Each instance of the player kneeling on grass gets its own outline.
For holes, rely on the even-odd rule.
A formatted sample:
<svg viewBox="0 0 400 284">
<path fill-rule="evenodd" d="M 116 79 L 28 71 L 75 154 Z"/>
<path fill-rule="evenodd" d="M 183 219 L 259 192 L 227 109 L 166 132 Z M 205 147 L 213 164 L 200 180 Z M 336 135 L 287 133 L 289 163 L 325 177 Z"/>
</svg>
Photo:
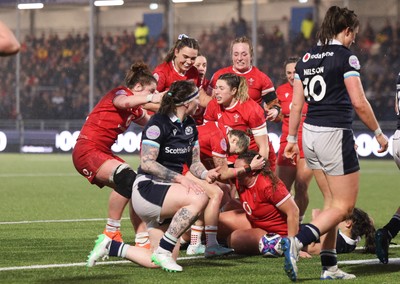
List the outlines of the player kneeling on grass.
<svg viewBox="0 0 400 284">
<path fill-rule="evenodd" d="M 259 247 L 260 241 L 266 244 L 271 243 L 268 239 L 267 233 L 272 233 L 284 236 L 295 234 L 299 228 L 299 210 L 293 198 L 283 183 L 270 169 L 268 163 L 260 170 L 252 171 L 249 166 L 253 159 L 259 154 L 254 151 L 248 151 L 239 155 L 235 163 L 235 168 L 243 167 L 247 168 L 246 173 L 239 175 L 236 179 L 236 186 L 241 204 L 243 208 L 220 213 L 218 237 L 225 239 L 230 247 L 234 249 L 235 253 L 244 254 L 260 254 L 264 249 Z"/>
<path fill-rule="evenodd" d="M 197 109 L 198 101 L 198 90 L 192 81 L 175 81 L 168 92 L 162 99 L 159 111 L 154 114 L 144 129 L 142 133 L 140 166 L 138 170 L 138 175 L 134 183 L 132 191 L 132 201 L 134 210 L 146 224 L 148 229 L 153 251 L 150 256 L 149 252 L 144 252 L 145 264 L 150 261 L 167 271 L 176 272 L 184 270 L 176 262 L 179 251 L 179 238 L 197 219 L 204 211 L 205 221 L 207 225 L 209 199 L 200 180 L 204 180 L 210 183 L 214 182 L 219 176 L 217 169 L 207 170 L 200 161 L 200 153 L 197 130 L 192 116 Z M 110 255 L 129 257 L 124 251 L 125 245 L 111 242 L 105 236 L 101 236 L 89 257 L 88 264 L 89 266 L 101 257 L 106 256 L 108 250 Z M 224 248 L 218 245 L 211 248 L 214 256 L 227 254 L 234 251 L 229 248 Z M 197 179 L 193 180 L 181 175 L 184 164 L 190 165 L 190 171 Z M 133 255 L 135 262 L 142 260 L 139 256 Z"/>
<path fill-rule="evenodd" d="M 212 247 L 218 244 L 216 236 L 219 215 L 218 213 L 227 202 L 232 199 L 231 193 L 232 189 L 228 183 L 230 179 L 238 176 L 246 171 L 245 167 L 239 168 L 232 168 L 228 167 L 228 155 L 236 155 L 247 150 L 250 142 L 250 139 L 244 131 L 230 129 L 213 121 L 211 121 L 197 127 L 199 135 L 200 153 L 201 161 L 208 170 L 218 167 L 220 176 L 212 188 L 204 182 L 204 187 L 210 199 L 209 203 L 213 202 L 214 206 L 213 223 L 205 227 L 206 245 L 203 245 L 201 239 L 204 227 L 204 220 L 197 220 L 195 224 L 191 228 L 190 235 L 182 236 L 181 240 L 190 238 L 190 243 L 186 251 L 187 255 L 204 254 L 206 258 L 215 256 L 209 253 L 211 251 L 205 247 Z M 257 156 L 252 160 L 250 165 L 252 169 L 260 169 L 265 165 L 265 161 L 261 156 Z M 187 177 L 191 178 L 194 176 L 189 173 Z M 214 187 L 216 183 L 219 187 Z"/>
</svg>

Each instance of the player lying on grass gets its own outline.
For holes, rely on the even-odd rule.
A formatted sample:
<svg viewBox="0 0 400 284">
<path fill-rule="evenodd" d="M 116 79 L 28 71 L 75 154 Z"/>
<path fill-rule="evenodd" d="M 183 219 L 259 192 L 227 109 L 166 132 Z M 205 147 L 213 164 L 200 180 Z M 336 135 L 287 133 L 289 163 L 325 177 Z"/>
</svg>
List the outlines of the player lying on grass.
<svg viewBox="0 0 400 284">
<path fill-rule="evenodd" d="M 222 239 L 226 240 L 229 246 L 234 248 L 235 252 L 241 254 L 259 254 L 259 240 L 267 233 L 274 233 L 284 236 L 296 234 L 299 229 L 299 210 L 292 196 L 288 191 L 283 183 L 270 169 L 268 163 L 262 169 L 255 171 L 248 172 L 236 178 L 236 186 L 242 208 L 228 211 L 220 213 L 218 237 Z M 247 167 L 258 153 L 250 150 L 239 155 L 235 163 L 235 168 Z"/>
<path fill-rule="evenodd" d="M 362 237 L 366 237 L 365 238 L 364 252 L 369 253 L 375 253 L 375 242 L 374 238 L 375 234 L 375 229 L 373 221 L 368 214 L 364 211 L 358 208 L 354 208 L 352 214 L 347 217 L 346 220 L 342 221 L 338 226 L 338 231 L 336 245 L 336 251 L 338 254 L 343 253 L 348 253 L 353 252 L 361 240 Z M 319 241 L 306 246 L 302 249 L 310 254 L 319 255 L 321 250 L 321 242 Z M 313 219 L 320 213 L 320 209 L 313 209 L 312 214 Z M 321 235 L 321 241 L 325 236 L 326 235 Z"/>
</svg>

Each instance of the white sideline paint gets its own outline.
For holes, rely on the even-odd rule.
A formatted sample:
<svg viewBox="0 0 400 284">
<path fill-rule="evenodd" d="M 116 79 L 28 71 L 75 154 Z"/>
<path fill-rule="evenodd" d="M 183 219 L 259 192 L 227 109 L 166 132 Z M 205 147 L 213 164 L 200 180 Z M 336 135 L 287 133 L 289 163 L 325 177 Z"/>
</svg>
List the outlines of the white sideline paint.
<svg viewBox="0 0 400 284">
<path fill-rule="evenodd" d="M 0 225 L 5 225 L 22 224 L 41 223 L 58 223 L 77 222 L 84 222 L 101 221 L 105 221 L 108 219 L 106 218 L 92 218 L 88 219 L 76 219 L 56 220 L 43 220 L 23 221 L 12 221 L 0 222 Z M 129 220 L 129 218 L 127 217 L 123 217 L 122 220 Z"/>
<path fill-rule="evenodd" d="M 80 177 L 79 176 L 81 175 L 74 173 L 7 173 L 5 174 L 0 174 L 0 177 L 4 178 L 13 177 L 53 177 L 74 176 Z"/>
<path fill-rule="evenodd" d="M 0 267 L 0 272 L 4 271 L 29 270 L 36 269 L 61 268 L 68 267 L 74 267 L 85 266 L 87 262 L 82 262 L 80 263 L 52 264 L 44 265 L 17 266 L 13 267 Z M 93 218 L 89 219 L 77 219 L 55 220 L 44 220 L 22 221 L 18 221 L 0 222 L 0 225 L 27 224 L 38 223 L 53 223 L 76 222 L 82 222 L 103 221 L 108 220 L 105 218 Z M 356 260 L 342 261 L 338 261 L 338 264 L 350 264 L 348 265 L 357 264 L 379 264 L 379 259 L 369 259 L 367 260 Z M 96 265 L 104 265 L 117 264 L 132 263 L 127 260 L 120 260 L 118 261 L 111 261 L 97 262 Z M 178 257 L 178 260 L 199 259 L 205 257 L 203 256 L 192 256 L 188 257 Z M 389 258 L 389 264 L 400 264 L 400 258 Z M 399 248 L 400 245 L 390 245 L 390 248 Z M 356 250 L 362 250 L 362 247 L 357 247 Z M 128 217 L 121 218 L 128 220 Z"/>
<path fill-rule="evenodd" d="M 55 264 L 43 265 L 20 266 L 12 267 L 4 267 L 0 268 L 0 272 L 3 271 L 29 270 L 36 269 L 60 268 L 69 267 L 73 267 L 86 266 L 86 262 L 82 262 L 78 263 Z M 380 265 L 379 259 L 369 259 L 367 260 L 356 260 L 342 261 L 338 261 L 338 264 L 356 265 L 360 264 L 364 264 L 368 265 L 375 264 Z M 103 265 L 120 264 L 133 263 L 127 260 L 122 260 L 118 261 L 109 261 L 97 262 L 96 265 Z M 190 257 L 178 257 L 178 260 L 199 259 L 205 256 L 192 256 Z M 389 264 L 400 264 L 400 258 L 389 258 Z"/>
</svg>

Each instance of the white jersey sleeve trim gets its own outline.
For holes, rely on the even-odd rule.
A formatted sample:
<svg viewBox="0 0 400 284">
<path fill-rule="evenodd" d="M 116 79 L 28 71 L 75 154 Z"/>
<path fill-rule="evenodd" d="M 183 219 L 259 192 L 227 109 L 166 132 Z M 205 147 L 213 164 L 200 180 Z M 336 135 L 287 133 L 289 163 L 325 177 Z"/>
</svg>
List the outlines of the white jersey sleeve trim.
<svg viewBox="0 0 400 284">
<path fill-rule="evenodd" d="M 150 140 L 143 139 L 145 140 L 142 141 L 142 145 L 143 144 L 159 148 L 160 146 L 160 144 L 154 141 Z"/>
<path fill-rule="evenodd" d="M 266 125 L 266 123 L 263 123 L 262 125 L 256 128 L 252 128 L 251 130 L 253 134 L 253 136 L 258 136 L 267 135 L 268 133 Z"/>
<path fill-rule="evenodd" d="M 274 206 L 278 207 L 284 203 L 284 202 L 290 198 L 291 198 L 291 194 L 289 193 L 287 193 L 289 194 Z"/>
<path fill-rule="evenodd" d="M 355 77 L 360 77 L 360 73 L 356 71 L 353 70 L 345 73 L 344 72 L 344 77 L 345 79 L 350 77 L 357 76 Z"/>
<path fill-rule="evenodd" d="M 223 154 L 212 151 L 212 156 L 215 156 L 221 158 L 226 158 L 226 154 Z"/>
</svg>

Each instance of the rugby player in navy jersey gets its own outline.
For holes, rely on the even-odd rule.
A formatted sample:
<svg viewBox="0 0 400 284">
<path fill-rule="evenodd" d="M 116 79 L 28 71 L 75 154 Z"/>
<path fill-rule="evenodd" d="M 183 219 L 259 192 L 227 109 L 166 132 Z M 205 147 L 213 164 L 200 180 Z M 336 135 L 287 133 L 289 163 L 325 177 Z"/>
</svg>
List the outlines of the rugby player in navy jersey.
<svg viewBox="0 0 400 284">
<path fill-rule="evenodd" d="M 153 252 L 150 257 L 149 250 L 140 252 L 139 247 L 133 247 L 123 243 L 112 240 L 104 235 L 101 241 L 97 243 L 91 254 L 90 264 L 94 264 L 97 259 L 107 256 L 121 256 L 147 267 L 158 266 L 167 271 L 176 272 L 184 270 L 175 262 L 179 252 L 178 239 L 203 213 L 206 226 L 210 219 L 216 218 L 216 226 L 218 222 L 219 204 L 214 204 L 210 200 L 208 194 L 210 187 L 218 187 L 212 183 L 219 178 L 218 168 L 207 170 L 200 160 L 200 151 L 196 126 L 193 117 L 198 105 L 198 90 L 193 81 L 175 81 L 163 97 L 158 112 L 152 116 L 142 132 L 141 158 L 137 177 L 132 189 L 132 200 L 133 208 L 138 215 L 146 224 L 148 229 Z M 207 257 L 207 252 L 215 256 L 231 253 L 232 249 L 223 247 L 218 244 L 205 250 Z M 196 179 L 182 175 L 183 165 L 188 165 L 190 172 Z M 217 216 L 212 216 L 213 210 L 213 205 L 217 206 Z"/>
<path fill-rule="evenodd" d="M 198 108 L 198 89 L 192 81 L 176 81 L 171 86 L 161 103 L 158 113 L 153 116 L 143 131 L 142 139 L 141 162 L 138 172 L 139 176 L 133 188 L 133 206 L 139 216 L 146 222 L 149 229 L 150 239 L 154 245 L 159 243 L 152 256 L 153 262 L 166 270 L 173 271 L 181 271 L 182 269 L 175 261 L 177 254 L 172 256 L 172 252 L 178 253 L 179 247 L 175 245 L 181 236 L 197 219 L 204 212 L 204 222 L 206 226 L 215 226 L 214 242 L 212 246 L 208 246 L 210 240 L 207 238 L 207 247 L 205 251 L 205 256 L 217 256 L 233 252 L 233 250 L 219 245 L 216 240 L 216 235 L 221 197 L 220 199 L 211 198 L 209 194 L 221 191 L 216 184 L 208 184 L 214 182 L 220 176 L 216 169 L 207 170 L 200 160 L 200 148 L 198 140 L 198 134 L 194 120 L 191 116 Z M 183 176 L 182 172 L 185 165 L 189 166 L 189 172 Z M 168 218 L 172 218 L 171 222 L 162 222 Z"/>
<path fill-rule="evenodd" d="M 298 271 L 296 263 L 298 259 L 298 253 L 301 248 L 319 239 L 320 235 L 327 234 L 321 244 L 321 260 L 322 268 L 321 279 L 354 279 L 355 275 L 344 272 L 337 267 L 336 243 L 337 225 L 351 214 L 356 202 L 359 188 L 359 164 L 355 147 L 354 136 L 351 127 L 353 116 L 353 108 L 361 120 L 370 130 L 374 131 L 375 137 L 380 146 L 379 152 L 385 152 L 388 147 L 388 139 L 383 133 L 367 100 L 360 79 L 360 64 L 357 57 L 348 49 L 355 40 L 360 24 L 356 14 L 349 9 L 333 6 L 328 9 L 318 34 L 318 44 L 306 53 L 296 65 L 293 102 L 290 114 L 288 143 L 285 149 L 285 156 L 293 160 L 298 153 L 297 139 L 298 127 L 301 119 L 304 102 L 308 102 L 308 111 L 303 126 L 303 149 L 308 167 L 311 168 L 324 198 L 324 207 L 320 214 L 310 223 L 303 227 L 296 236 L 290 236 L 282 239 L 282 247 L 284 251 L 285 259 L 284 269 L 291 281 L 296 281 Z"/>
<path fill-rule="evenodd" d="M 382 263 L 387 264 L 389 260 L 388 257 L 388 253 L 390 241 L 397 235 L 400 230 L 400 206 L 388 223 L 383 227 L 377 230 L 375 238 L 376 246 L 376 252 L 377 256 Z M 400 111 L 399 107 L 400 103 L 400 72 L 397 77 L 396 88 L 395 111 L 397 115 L 397 129 L 394 134 L 393 139 L 393 153 L 394 161 L 400 170 Z"/>
</svg>

